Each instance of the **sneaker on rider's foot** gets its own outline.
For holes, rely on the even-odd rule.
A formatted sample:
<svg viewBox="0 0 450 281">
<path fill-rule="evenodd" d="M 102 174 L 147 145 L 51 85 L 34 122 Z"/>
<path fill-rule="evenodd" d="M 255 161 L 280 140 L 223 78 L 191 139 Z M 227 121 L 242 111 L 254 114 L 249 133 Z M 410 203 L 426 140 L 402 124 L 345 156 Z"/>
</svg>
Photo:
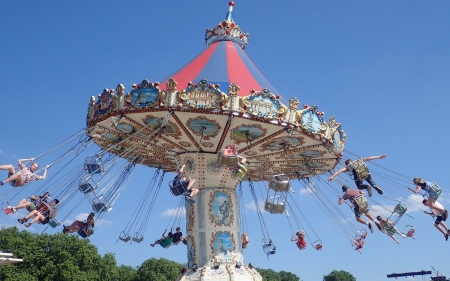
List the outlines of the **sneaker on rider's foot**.
<svg viewBox="0 0 450 281">
<path fill-rule="evenodd" d="M 449 235 L 447 234 L 443 235 L 445 236 L 445 240 L 447 241 L 449 237 Z"/>
<path fill-rule="evenodd" d="M 384 231 L 383 230 L 381 226 L 378 222 L 375 222 L 375 223 L 377 227 L 380 231 Z"/>
<path fill-rule="evenodd" d="M 401 243 L 401 242 L 397 240 L 396 243 L 400 245 Z"/>
<path fill-rule="evenodd" d="M 373 234 L 374 230 L 372 225 L 369 221 L 368 226 L 368 227 Z"/>
<path fill-rule="evenodd" d="M 407 236 L 402 233 L 403 234 L 400 234 L 402 238 L 406 238 Z"/>
<path fill-rule="evenodd" d="M 7 209 L 10 209 L 13 214 L 15 214 L 17 210 L 13 207 L 11 206 L 7 206 Z"/>
<path fill-rule="evenodd" d="M 372 187 L 381 195 L 383 194 L 383 192 L 381 188 L 375 185 L 375 186 Z"/>
<path fill-rule="evenodd" d="M 442 215 L 444 221 L 446 221 L 446 220 L 448 216 L 448 211 L 446 210 L 445 209 Z"/>
<path fill-rule="evenodd" d="M 372 187 L 371 186 L 367 186 L 367 190 L 369 197 L 372 197 Z"/>
</svg>

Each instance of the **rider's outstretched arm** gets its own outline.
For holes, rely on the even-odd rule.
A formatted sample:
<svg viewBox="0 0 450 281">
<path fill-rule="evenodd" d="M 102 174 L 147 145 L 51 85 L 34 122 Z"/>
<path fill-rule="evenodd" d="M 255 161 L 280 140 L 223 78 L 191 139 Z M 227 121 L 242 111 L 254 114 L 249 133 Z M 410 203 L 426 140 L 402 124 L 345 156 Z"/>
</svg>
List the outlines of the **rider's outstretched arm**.
<svg viewBox="0 0 450 281">
<path fill-rule="evenodd" d="M 382 154 L 384 155 L 376 156 L 372 156 L 364 158 L 363 159 L 364 162 L 366 162 L 378 159 L 385 159 L 387 156 L 387 154 Z"/>
</svg>

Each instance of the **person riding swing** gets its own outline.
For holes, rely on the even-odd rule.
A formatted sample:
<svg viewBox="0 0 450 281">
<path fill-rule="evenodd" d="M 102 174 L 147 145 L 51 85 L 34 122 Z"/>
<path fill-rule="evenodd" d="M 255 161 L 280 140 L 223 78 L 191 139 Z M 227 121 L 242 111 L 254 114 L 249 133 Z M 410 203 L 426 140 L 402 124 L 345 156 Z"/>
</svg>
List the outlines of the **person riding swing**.
<svg viewBox="0 0 450 281">
<path fill-rule="evenodd" d="M 18 159 L 18 172 L 12 164 L 2 165 L 0 166 L 0 170 L 8 170 L 8 178 L 0 182 L 0 186 L 5 185 L 3 184 L 10 183 L 14 187 L 20 187 L 30 182 L 37 180 L 41 180 L 45 179 L 47 174 L 47 169 L 51 166 L 47 165 L 42 176 L 36 174 L 35 172 L 39 166 L 37 162 L 33 162 L 29 168 L 23 164 L 23 162 L 30 161 L 34 161 L 36 158 L 32 158 L 28 159 Z"/>
<path fill-rule="evenodd" d="M 176 190 L 175 195 L 180 195 L 182 194 L 186 196 L 188 200 L 192 200 L 192 197 L 196 195 L 199 191 L 198 188 L 194 188 L 193 186 L 196 180 L 191 178 L 187 179 L 187 178 L 183 176 L 183 173 L 185 166 L 184 164 L 178 171 L 177 169 L 177 174 L 173 180 L 172 187 Z"/>
<path fill-rule="evenodd" d="M 366 189 L 370 198 L 372 195 L 372 186 L 380 195 L 384 193 L 381 188 L 377 186 L 374 180 L 373 180 L 365 162 L 371 161 L 377 159 L 384 159 L 387 157 L 387 153 L 379 156 L 374 156 L 353 160 L 347 159 L 345 162 L 346 167 L 342 168 L 334 173 L 328 180 L 330 182 L 339 174 L 343 172 L 347 172 L 352 174 L 356 185 L 359 190 Z M 370 185 L 362 184 L 365 179 Z"/>
</svg>

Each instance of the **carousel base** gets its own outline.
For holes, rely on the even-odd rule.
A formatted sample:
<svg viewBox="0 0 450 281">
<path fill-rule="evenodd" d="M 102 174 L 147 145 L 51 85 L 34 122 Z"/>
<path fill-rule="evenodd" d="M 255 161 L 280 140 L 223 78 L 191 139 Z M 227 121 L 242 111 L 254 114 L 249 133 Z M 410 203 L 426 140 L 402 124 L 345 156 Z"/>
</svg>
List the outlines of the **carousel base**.
<svg viewBox="0 0 450 281">
<path fill-rule="evenodd" d="M 235 266 L 227 265 L 225 266 L 220 266 L 219 268 L 215 269 L 208 266 L 205 266 L 194 271 L 193 270 L 189 270 L 182 275 L 176 280 L 180 281 L 206 281 L 210 280 L 219 281 L 262 281 L 262 277 L 254 268 L 250 268 L 246 266 L 242 266 L 238 268 Z"/>
</svg>

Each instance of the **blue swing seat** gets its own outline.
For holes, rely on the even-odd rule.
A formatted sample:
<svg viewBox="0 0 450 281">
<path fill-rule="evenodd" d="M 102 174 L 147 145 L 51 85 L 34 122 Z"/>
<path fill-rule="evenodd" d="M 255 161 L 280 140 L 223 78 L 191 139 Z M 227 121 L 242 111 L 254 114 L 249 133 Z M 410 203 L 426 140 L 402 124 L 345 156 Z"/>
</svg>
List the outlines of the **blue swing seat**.
<svg viewBox="0 0 450 281">
<path fill-rule="evenodd" d="M 91 183 L 87 182 L 83 183 L 80 183 L 78 187 L 79 190 L 84 194 L 94 191 L 94 188 Z"/>
<path fill-rule="evenodd" d="M 104 172 L 103 165 L 102 165 L 98 163 L 86 163 L 84 166 L 85 170 L 90 174 L 99 174 L 103 172 Z"/>
<path fill-rule="evenodd" d="M 275 245 L 273 243 L 271 239 L 270 239 L 268 243 L 265 243 L 263 240 L 263 246 L 262 244 L 263 250 L 267 256 L 268 259 L 270 254 L 271 255 L 275 254 L 277 249 Z"/>
</svg>

